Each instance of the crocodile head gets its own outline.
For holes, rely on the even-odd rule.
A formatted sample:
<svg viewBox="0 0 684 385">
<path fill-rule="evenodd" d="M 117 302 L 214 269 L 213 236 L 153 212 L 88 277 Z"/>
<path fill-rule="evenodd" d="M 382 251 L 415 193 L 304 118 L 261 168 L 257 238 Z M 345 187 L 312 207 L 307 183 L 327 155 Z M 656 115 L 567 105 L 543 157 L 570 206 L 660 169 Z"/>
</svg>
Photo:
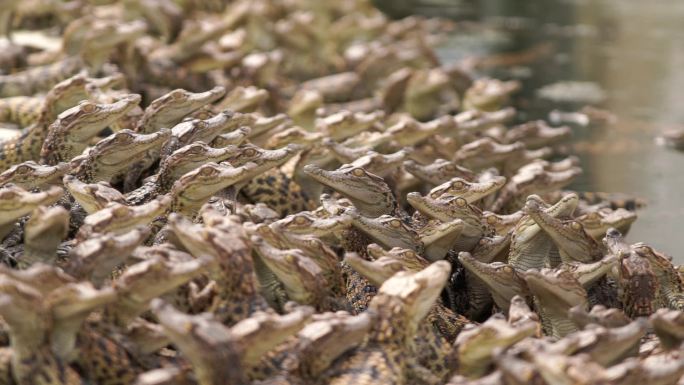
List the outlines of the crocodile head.
<svg viewBox="0 0 684 385">
<path fill-rule="evenodd" d="M 77 74 L 59 83 L 47 92 L 43 104 L 44 108 L 40 115 L 45 125 L 49 124 L 53 121 L 64 111 L 74 106 L 83 100 L 87 100 L 90 96 L 87 87 L 91 84 L 85 74 Z"/>
<path fill-rule="evenodd" d="M 571 273 L 565 270 L 559 269 L 553 270 L 544 268 L 540 270 L 531 269 L 523 273 L 524 278 L 539 307 L 542 309 L 541 314 L 545 322 L 545 328 L 548 328 L 547 333 L 557 337 L 562 337 L 573 332 L 577 331 L 577 327 L 567 319 L 568 310 L 576 306 L 586 307 L 588 303 L 587 292 Z"/>
<path fill-rule="evenodd" d="M 307 131 L 299 127 L 291 127 L 272 134 L 267 141 L 265 145 L 266 148 L 278 148 L 290 144 L 298 144 L 305 148 L 311 147 L 315 143 L 319 142 L 323 136 L 321 133 L 317 133 Z"/>
<path fill-rule="evenodd" d="M 517 211 L 511 214 L 505 215 L 496 214 L 490 211 L 484 211 L 482 214 L 482 220 L 484 225 L 489 229 L 488 232 L 500 235 L 505 234 L 515 227 L 518 222 L 523 218 L 524 214 L 522 211 Z"/>
<path fill-rule="evenodd" d="M 623 308 L 626 314 L 631 317 L 650 316 L 657 308 L 657 295 L 661 285 L 657 278 L 656 274 L 652 265 L 648 259 L 634 252 L 631 252 L 620 255 L 618 280 L 620 299 L 623 304 Z"/>
<path fill-rule="evenodd" d="M 169 139 L 171 132 L 167 128 L 148 135 L 142 134 L 138 134 L 131 130 L 124 129 L 109 136 L 101 140 L 94 146 L 88 150 L 86 158 L 79 165 L 79 170 L 75 173 L 79 176 L 81 172 L 88 177 L 84 179 L 99 181 L 109 181 L 135 163 L 142 160 L 146 155 L 148 151 L 155 148 L 159 149 L 165 141 Z"/>
<path fill-rule="evenodd" d="M 415 273 L 405 272 L 399 272 L 384 282 L 378 291 L 377 295 L 371 300 L 368 310 L 371 314 L 376 314 L 381 321 L 374 324 L 371 338 L 379 340 L 390 339 L 394 336 L 401 339 L 403 343 L 408 343 L 409 339 L 413 337 L 419 325 L 434 305 L 450 275 L 451 267 L 447 261 L 438 261 Z"/>
<path fill-rule="evenodd" d="M 459 261 L 468 271 L 476 276 L 485 283 L 492 293 L 492 296 L 497 306 L 506 312 L 508 311 L 512 298 L 517 295 L 527 296 L 528 291 L 527 284 L 515 269 L 509 265 L 500 262 L 484 263 L 479 261 L 466 252 L 461 252 L 458 257 Z"/>
<path fill-rule="evenodd" d="M 486 137 L 463 145 L 456 153 L 453 160 L 457 163 L 462 164 L 466 167 L 476 169 L 482 169 L 496 164 L 512 157 L 522 154 L 525 150 L 525 144 L 518 142 L 511 144 L 500 144 L 490 138 Z"/>
<path fill-rule="evenodd" d="M 684 340 L 684 312 L 661 308 L 651 315 L 650 320 L 654 330 L 664 348 L 669 350 L 679 348 Z"/>
<path fill-rule="evenodd" d="M 445 222 L 449 222 L 455 219 L 461 219 L 464 223 L 464 234 L 473 234 L 474 236 L 481 235 L 483 231 L 483 227 L 481 219 L 482 213 L 477 207 L 468 203 L 467 199 L 453 196 L 442 197 L 439 199 L 434 199 L 429 196 L 421 196 L 418 192 L 407 193 L 407 200 L 410 205 L 422 213 L 428 216 Z"/>
<path fill-rule="evenodd" d="M 629 231 L 631 224 L 637 219 L 637 213 L 621 208 L 614 210 L 606 208 L 589 212 L 578 217 L 577 219 L 584 227 L 587 233 L 599 243 L 602 238 L 610 228 L 614 228 L 625 234 Z"/>
<path fill-rule="evenodd" d="M 367 171 L 376 175 L 382 176 L 386 176 L 397 170 L 405 159 L 411 154 L 411 148 L 405 148 L 391 154 L 381 154 L 374 151 L 370 151 L 352 161 L 350 165 L 362 168 Z"/>
<path fill-rule="evenodd" d="M 119 234 L 127 232 L 140 226 L 146 226 L 156 218 L 164 213 L 168 208 L 171 203 L 171 198 L 167 196 L 160 196 L 155 199 L 142 205 L 136 206 L 131 206 L 119 203 L 111 203 L 104 208 L 89 215 L 84 219 L 84 223 L 77 236 L 81 239 L 88 236 L 93 233 L 108 233 Z"/>
<path fill-rule="evenodd" d="M 394 247 L 402 247 L 418 251 L 423 248 L 418 238 L 416 233 L 399 219 L 390 215 L 382 215 L 376 218 L 367 217 L 361 214 L 355 209 L 347 209 L 346 214 L 350 216 L 352 225 L 382 245 L 389 248 Z"/>
<path fill-rule="evenodd" d="M 396 208 L 396 201 L 392 191 L 384 180 L 380 177 L 368 172 L 362 168 L 344 165 L 336 170 L 330 171 L 325 170 L 313 165 L 307 165 L 303 168 L 305 173 L 320 183 L 329 187 L 351 200 L 355 207 L 357 207 L 361 213 L 374 217 L 385 214 L 392 214 Z"/>
<path fill-rule="evenodd" d="M 525 212 L 534 220 L 537 225 L 551 237 L 558 247 L 563 261 L 593 262 L 601 258 L 602 254 L 600 247 L 585 231 L 581 223 L 576 220 L 561 220 L 547 213 L 539 203 L 535 200 L 528 198 L 525 208 Z"/>
<path fill-rule="evenodd" d="M 152 101 L 145 111 L 139 122 L 137 132 L 148 133 L 154 132 L 161 128 L 170 128 L 175 125 L 184 117 L 206 105 L 211 103 L 221 98 L 225 93 L 225 88 L 218 86 L 205 92 L 195 93 L 180 89 L 176 89 Z"/>
<path fill-rule="evenodd" d="M 425 257 L 431 261 L 439 260 L 444 258 L 448 252 L 457 242 L 460 237 L 464 227 L 463 221 L 458 219 L 448 222 L 443 222 L 436 220 L 431 220 L 423 227 L 418 230 L 418 239 L 423 245 Z"/>
<path fill-rule="evenodd" d="M 491 180 L 483 182 L 469 182 L 461 178 L 454 178 L 432 189 L 428 194 L 433 199 L 438 199 L 444 196 L 456 196 L 466 199 L 470 204 L 494 193 L 500 189 L 506 183 L 506 178 L 502 176 L 494 176 Z"/>
<path fill-rule="evenodd" d="M 328 294 L 327 287 L 327 283 L 323 277 L 323 271 L 312 259 L 307 256 L 299 249 L 290 249 L 282 250 L 275 247 L 259 237 L 252 237 L 252 242 L 256 251 L 268 267 L 278 278 L 283 284 L 286 292 L 289 298 L 302 304 L 311 305 L 321 307 Z"/>
<path fill-rule="evenodd" d="M 171 189 L 171 194 L 174 198 L 174 208 L 182 213 L 193 214 L 214 194 L 223 189 L 241 182 L 246 181 L 257 167 L 254 163 L 248 163 L 243 166 L 238 167 L 234 167 L 224 162 L 219 164 L 211 162 L 205 164 L 198 168 L 185 174 L 174 183 Z"/>
<path fill-rule="evenodd" d="M 275 227 L 281 231 L 299 235 L 310 235 L 318 237 L 329 235 L 340 231 L 347 228 L 351 225 L 351 218 L 347 215 L 333 215 L 323 218 L 320 217 L 311 212 L 302 211 L 298 213 L 289 215 L 286 217 L 271 224 L 272 227 Z"/>
<path fill-rule="evenodd" d="M 33 161 L 28 161 L 23 163 L 17 164 L 0 174 L 0 187 L 10 183 L 25 189 L 44 188 L 48 186 L 58 184 L 64 175 L 69 169 L 68 163 L 60 163 L 54 166 L 40 165 Z"/>
<path fill-rule="evenodd" d="M 426 165 L 422 165 L 413 160 L 407 160 L 403 162 L 403 166 L 406 171 L 423 181 L 436 185 L 444 183 L 453 178 L 461 178 L 465 180 L 471 180 L 475 179 L 475 174 L 469 170 L 459 166 L 453 162 L 440 158 Z"/>
<path fill-rule="evenodd" d="M 536 331 L 536 326 L 531 323 L 521 323 L 515 326 L 508 323 L 501 315 L 490 317 L 487 321 L 480 325 L 467 327 L 460 333 L 456 339 L 455 344 L 460 366 L 458 371 L 463 375 L 470 378 L 476 378 L 485 374 L 492 363 L 495 349 L 504 349 L 511 346 L 527 337 L 534 335 Z"/>
<path fill-rule="evenodd" d="M 141 99 L 139 95 L 130 94 L 116 102 L 108 104 L 100 104 L 84 101 L 60 114 L 58 118 L 50 127 L 48 136 L 41 150 L 41 157 L 49 164 L 56 164 L 62 161 L 67 161 L 80 154 L 88 146 L 87 142 L 105 128 L 118 120 L 138 105 Z"/>
<path fill-rule="evenodd" d="M 89 215 L 104 208 L 110 203 L 115 202 L 123 204 L 125 202 L 125 198 L 119 191 L 115 189 L 107 182 L 99 182 L 89 184 L 82 182 L 72 175 L 65 175 L 63 179 L 64 186 L 74 198 L 84 209 Z"/>
<path fill-rule="evenodd" d="M 347 253 L 344 258 L 344 262 L 346 263 L 366 278 L 375 286 L 379 287 L 387 280 L 400 271 L 414 271 L 409 269 L 403 264 L 401 260 L 386 256 L 379 257 L 372 261 L 365 260 L 354 253 Z M 427 262 L 425 265 L 418 269 L 419 270 L 427 265 Z"/>
<path fill-rule="evenodd" d="M 56 186 L 52 186 L 46 190 L 37 192 L 30 192 L 9 183 L 0 189 L 0 211 L 3 215 L 0 215 L 0 227 L 13 224 L 17 219 L 28 214 L 39 206 L 47 206 L 52 204 L 61 198 L 64 192 L 62 188 Z"/>
<path fill-rule="evenodd" d="M 37 262 L 41 262 L 54 265 L 57 248 L 67 235 L 69 228 L 69 212 L 61 206 L 54 206 L 50 207 L 40 206 L 32 212 L 31 216 L 24 226 L 24 251 L 22 257 L 17 261 L 20 268 L 24 268 Z"/>
<path fill-rule="evenodd" d="M 221 162 L 233 156 L 238 152 L 238 148 L 234 146 L 228 146 L 221 148 L 214 148 L 202 142 L 195 142 L 178 149 L 162 160 L 159 167 L 159 183 L 169 185 L 182 176 L 208 162 Z"/>
</svg>

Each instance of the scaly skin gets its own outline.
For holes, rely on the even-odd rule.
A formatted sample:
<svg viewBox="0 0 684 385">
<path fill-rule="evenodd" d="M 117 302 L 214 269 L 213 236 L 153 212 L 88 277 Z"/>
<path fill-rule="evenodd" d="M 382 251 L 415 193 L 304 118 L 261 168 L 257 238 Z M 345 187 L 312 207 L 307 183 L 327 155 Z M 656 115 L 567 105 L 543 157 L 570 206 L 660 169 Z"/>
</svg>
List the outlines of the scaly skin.
<svg viewBox="0 0 684 385">
<path fill-rule="evenodd" d="M 102 130 L 126 114 L 138 105 L 141 99 L 139 95 L 131 94 L 114 103 L 108 104 L 96 104 L 89 102 L 82 102 L 77 106 L 65 111 L 51 126 L 40 151 L 40 155 L 42 162 L 53 165 L 63 161 L 68 161 L 82 152 L 88 145 L 88 141 L 95 136 Z"/>
<path fill-rule="evenodd" d="M 388 215 L 383 215 L 376 218 L 367 217 L 363 215 L 356 209 L 349 209 L 344 213 L 348 215 L 352 218 L 351 224 L 356 228 L 378 243 L 388 248 L 399 247 L 410 249 L 422 253 L 423 246 L 419 240 L 417 233 L 398 218 Z"/>
<path fill-rule="evenodd" d="M 448 222 L 458 219 L 463 221 L 464 226 L 461 236 L 453 247 L 456 251 L 470 251 L 484 234 L 484 226 L 481 219 L 482 213 L 477 207 L 470 204 L 464 198 L 452 196 L 434 199 L 429 196 L 422 196 L 416 192 L 407 194 L 407 202 L 422 214 L 439 220 L 444 222 Z"/>
<path fill-rule="evenodd" d="M 489 290 L 484 282 L 474 274 L 466 269 L 466 285 L 468 298 L 469 308 L 466 315 L 470 319 L 479 320 L 486 316 L 488 311 L 491 311 L 492 297 Z M 510 233 L 506 236 L 497 236 L 492 238 L 482 237 L 478 243 L 472 251 L 472 257 L 478 261 L 484 263 L 490 263 L 503 251 L 510 245 Z"/>
<path fill-rule="evenodd" d="M 561 261 L 566 262 L 576 261 L 585 263 L 599 260 L 602 256 L 601 248 L 598 243 L 585 232 L 581 223 L 575 220 L 560 220 L 546 213 L 542 208 L 538 201 L 528 199 L 525 207 L 525 211 L 535 222 L 544 231 L 548 234 L 557 246 L 560 254 Z"/>
<path fill-rule="evenodd" d="M 510 144 L 500 144 L 490 138 L 485 137 L 481 139 L 474 141 L 464 145 L 458 150 L 454 156 L 453 161 L 458 164 L 474 170 L 480 170 L 492 166 L 499 165 L 512 158 L 521 155 L 525 149 L 525 145 L 519 142 Z"/>
<path fill-rule="evenodd" d="M 181 121 L 182 118 L 203 107 L 221 98 L 225 93 L 225 88 L 221 87 L 216 87 L 208 91 L 200 93 L 194 93 L 181 89 L 177 89 L 151 102 L 149 106 L 147 107 L 136 128 L 136 132 L 148 134 L 155 132 L 161 128 L 171 128 Z"/>
<path fill-rule="evenodd" d="M 28 214 L 39 206 L 51 205 L 62 197 L 64 190 L 58 186 L 53 186 L 44 191 L 32 193 L 13 185 L 8 185 L 0 189 L 0 238 L 4 238 L 11 229 L 16 220 Z"/>
<path fill-rule="evenodd" d="M 147 152 L 154 148 L 159 149 L 162 145 L 171 135 L 171 131 L 164 129 L 148 135 L 138 134 L 130 130 L 121 130 L 99 141 L 96 145 L 92 147 L 72 172 L 77 178 L 86 183 L 99 182 L 111 182 L 118 176 L 136 162 L 144 158 Z"/>
<path fill-rule="evenodd" d="M 585 230 L 595 241 L 600 242 L 603 237 L 610 228 L 614 228 L 626 235 L 631 225 L 637 218 L 636 213 L 621 208 L 616 210 L 608 209 L 600 209 L 586 213 L 576 218 L 577 221 L 581 223 Z"/>
<path fill-rule="evenodd" d="M 310 258 L 298 249 L 281 250 L 271 245 L 261 238 L 255 236 L 251 239 L 256 251 L 261 257 L 266 266 L 274 273 L 283 284 L 289 299 L 293 300 L 301 304 L 313 306 L 318 309 L 327 310 L 331 308 L 327 282 L 323 275 L 323 270 Z"/>
<path fill-rule="evenodd" d="M 443 159 L 437 159 L 431 163 L 422 166 L 413 160 L 404 161 L 403 165 L 404 169 L 422 181 L 435 185 L 439 185 L 448 181 L 454 178 L 461 178 L 468 181 L 475 180 L 476 176 L 473 172 L 460 166 L 453 162 Z"/>
<path fill-rule="evenodd" d="M 91 24 L 83 26 L 85 34 L 82 38 L 84 43 L 79 52 L 64 52 L 71 55 L 53 63 L 35 67 L 13 74 L 0 76 L 0 97 L 23 95 L 33 95 L 39 92 L 48 90 L 61 81 L 74 75 L 85 67 L 97 72 L 108 58 L 110 54 L 119 44 L 131 41 L 142 35 L 145 29 L 144 24 L 138 21 L 123 23 L 112 20 L 96 19 L 90 18 Z"/>
<path fill-rule="evenodd" d="M 659 282 L 659 289 L 658 300 L 661 307 L 666 307 L 675 310 L 684 310 L 684 284 L 676 269 L 669 258 L 653 249 L 653 248 L 641 242 L 632 245 L 631 248 L 635 253 L 644 258 L 648 259 Z"/>
<path fill-rule="evenodd" d="M 87 79 L 82 75 L 76 75 L 57 84 L 45 95 L 37 120 L 32 124 L 24 128 L 19 136 L 3 141 L 0 156 L 0 169 L 5 169 L 15 163 L 32 160 L 38 160 L 40 156 L 40 149 L 48 133 L 49 127 L 61 112 L 76 105 L 79 101 L 90 98 L 86 89 Z"/>
<path fill-rule="evenodd" d="M 198 142 L 211 143 L 219 134 L 230 133 L 242 126 L 248 120 L 249 116 L 241 114 L 232 113 L 228 111 L 224 111 L 212 117 L 205 119 L 195 119 L 179 123 L 173 126 L 172 131 L 172 139 L 166 144 L 162 150 L 162 159 L 183 146 Z M 215 144 L 211 147 L 218 147 Z"/>
<path fill-rule="evenodd" d="M 263 355 L 295 333 L 302 328 L 312 313 L 312 308 L 301 307 L 286 315 L 259 313 L 229 328 L 216 321 L 200 316 L 190 316 L 180 312 L 158 299 L 152 302 L 152 311 L 158 317 L 165 332 L 191 362 L 199 384 L 204 385 L 217 385 L 227 383 L 244 383 L 245 377 L 256 380 L 263 375 L 259 371 Z M 231 360 L 235 365 L 225 366 L 225 359 Z"/>
<path fill-rule="evenodd" d="M 11 364 L 13 380 L 19 385 L 39 384 L 44 385 L 76 385 L 81 383 L 80 376 L 62 360 L 57 357 L 51 352 L 47 336 L 50 319 L 49 309 L 44 302 L 42 293 L 30 286 L 4 275 L 0 279 L 0 312 L 10 328 L 10 345 L 12 349 L 12 359 Z"/>
<path fill-rule="evenodd" d="M 13 166 L 0 174 L 0 187 L 10 183 L 28 190 L 37 189 L 43 189 L 53 185 L 58 185 L 66 172 L 70 169 L 68 163 L 60 163 L 54 166 L 40 165 L 33 161 L 27 161 Z"/>
<path fill-rule="evenodd" d="M 211 272 L 211 278 L 217 282 L 217 298 L 211 310 L 222 323 L 229 325 L 233 325 L 258 311 L 264 311 L 268 309 L 268 304 L 259 292 L 251 254 L 251 246 L 242 227 L 229 218 L 224 219 L 210 227 L 193 224 L 189 221 L 176 214 L 172 214 L 169 219 L 169 225 L 171 229 L 185 247 L 195 255 L 211 255 L 217 260 L 219 268 Z"/>
<path fill-rule="evenodd" d="M 659 339 L 662 346 L 667 350 L 671 350 L 678 349 L 684 339 L 684 312 L 666 309 L 658 309 L 649 319 L 654 330 Z"/>
<path fill-rule="evenodd" d="M 228 187 L 247 180 L 251 177 L 258 166 L 253 163 L 248 163 L 243 166 L 237 167 L 233 167 L 225 163 L 218 164 L 210 162 L 184 175 L 175 182 L 170 192 L 173 199 L 171 206 L 170 211 L 192 216 L 196 213 L 203 204 L 212 196 L 218 192 Z"/>
<path fill-rule="evenodd" d="M 526 168 L 524 167 L 518 170 L 517 174 L 510 178 L 507 184 L 503 188 L 497 199 L 488 209 L 498 213 L 511 213 L 520 209 L 524 206 L 526 198 L 531 194 L 543 194 L 555 191 L 571 183 L 574 178 L 581 174 L 581 169 L 577 167 L 561 171 L 547 171 L 542 168 L 536 167 L 532 167 Z"/>
<path fill-rule="evenodd" d="M 430 190 L 427 195 L 434 199 L 438 199 L 447 196 L 454 196 L 463 198 L 469 203 L 473 203 L 494 193 L 500 189 L 506 183 L 506 178 L 501 176 L 496 176 L 490 180 L 485 182 L 469 182 L 461 178 L 454 178 Z"/>
<path fill-rule="evenodd" d="M 69 251 L 69 259 L 64 268 L 70 275 L 82 279 L 87 279 L 99 286 L 108 280 L 117 266 L 125 261 L 135 248 L 142 244 L 149 235 L 149 230 L 143 227 L 140 227 L 135 229 L 118 235 L 111 233 L 101 234 L 95 233 L 91 234 L 87 240 L 80 242 Z"/>
<path fill-rule="evenodd" d="M 172 203 L 172 198 L 168 196 L 159 196 L 158 198 L 143 205 L 133 206 L 117 203 L 111 203 L 104 208 L 93 213 L 87 216 L 76 237 L 78 239 L 86 239 L 90 234 L 99 233 L 122 234 L 141 226 L 147 226 L 156 218 L 164 214 Z"/>
<path fill-rule="evenodd" d="M 509 255 L 508 261 L 511 266 L 518 270 L 523 271 L 533 268 L 541 268 L 545 266 L 555 267 L 561 262 L 557 248 L 548 234 L 542 230 L 536 222 L 530 216 L 525 216 L 519 220 L 512 231 L 511 249 Z M 576 195 L 571 194 L 564 197 L 555 204 L 544 209 L 544 212 L 550 216 L 557 217 L 569 217 L 573 212 L 577 206 L 578 200 Z M 541 205 L 546 205 L 539 197 L 534 195 L 527 197 L 528 201 L 534 201 Z"/>
<path fill-rule="evenodd" d="M 60 206 L 55 206 L 48 208 L 42 206 L 37 208 L 31 215 L 31 218 L 26 222 L 24 232 L 24 251 L 22 257 L 18 262 L 19 268 L 25 268 L 35 263 L 40 262 L 48 264 L 54 264 L 56 255 L 57 248 L 66 236 L 69 228 L 69 212 Z"/>
<path fill-rule="evenodd" d="M 398 206 L 395 198 L 391 190 L 384 180 L 378 176 L 368 172 L 361 168 L 350 166 L 343 166 L 333 171 L 326 171 L 314 165 L 308 165 L 303 168 L 305 173 L 320 183 L 330 187 L 351 200 L 360 213 L 372 217 L 376 217 L 384 214 L 391 215 L 397 215 Z"/>
<path fill-rule="evenodd" d="M 576 306 L 587 306 L 588 300 L 586 291 L 569 271 L 560 270 L 541 269 L 543 270 L 529 270 L 522 275 L 534 297 L 535 304 L 540 314 L 544 330 L 546 334 L 557 338 L 561 338 L 577 330 L 576 326 L 567 318 L 568 310 Z"/>
<path fill-rule="evenodd" d="M 365 113 L 359 112 L 353 113 L 349 111 L 342 111 L 335 114 L 329 115 L 322 118 L 316 122 L 316 126 L 317 130 L 325 133 L 327 138 L 334 141 L 340 141 L 353 136 L 369 129 L 378 124 L 385 114 L 381 111 L 375 111 L 371 113 Z M 348 161 L 341 161 L 344 163 L 348 163 Z"/>
<path fill-rule="evenodd" d="M 483 282 L 489 289 L 496 305 L 505 312 L 507 312 L 512 298 L 517 295 L 526 297 L 528 293 L 527 285 L 518 272 L 511 266 L 500 262 L 486 263 L 481 262 L 472 257 L 468 252 L 460 252 L 458 258 L 464 267 Z"/>
<path fill-rule="evenodd" d="M 457 373 L 472 379 L 478 378 L 486 374 L 493 359 L 493 354 L 495 349 L 508 347 L 527 337 L 534 335 L 536 329 L 535 325 L 528 323 L 522 324 L 518 326 L 512 326 L 500 316 L 493 316 L 481 325 L 476 326 L 474 325 L 462 332 L 458 337 L 455 342 L 458 365 Z"/>
<path fill-rule="evenodd" d="M 423 320 L 433 305 L 447 280 L 450 270 L 449 263 L 440 261 L 415 274 L 400 272 L 382 285 L 376 297 L 371 301 L 368 311 L 372 316 L 377 317 L 377 321 L 372 324 L 367 344 L 337 366 L 333 366 L 326 374 L 330 377 L 330 385 L 383 383 L 386 384 L 405 384 L 407 371 L 416 370 L 417 364 L 409 355 L 407 349 L 411 349 L 412 342 Z"/>
<path fill-rule="evenodd" d="M 463 317 L 456 314 L 446 307 L 438 300 L 426 317 L 428 322 L 421 326 L 414 342 L 419 364 L 427 368 L 437 377 L 444 378 L 452 369 L 453 365 L 451 351 L 451 344 L 461 330 L 469 321 Z M 394 274 L 399 271 L 417 272 L 428 266 L 428 262 L 410 250 L 394 248 L 388 253 L 373 243 L 369 248 L 369 254 L 375 255 L 376 261 L 367 261 L 354 254 L 347 254 L 344 261 L 361 273 L 375 285 L 379 287 Z"/>
<path fill-rule="evenodd" d="M 175 181 L 185 174 L 195 169 L 208 162 L 220 162 L 229 158 L 237 153 L 238 148 L 234 146 L 230 146 L 223 148 L 213 148 L 201 142 L 197 142 L 180 148 L 162 160 L 159 166 L 157 174 L 147 181 L 138 189 L 131 192 L 126 195 L 126 199 L 129 203 L 138 204 L 145 202 L 157 195 L 164 194 L 168 192 Z"/>
<path fill-rule="evenodd" d="M 66 189 L 80 206 L 84 209 L 87 214 L 91 214 L 103 209 L 109 204 L 113 202 L 122 204 L 125 203 L 125 198 L 119 191 L 115 189 L 107 182 L 101 182 L 88 184 L 82 182 L 73 175 L 65 175 L 63 179 L 63 184 Z"/>
<path fill-rule="evenodd" d="M 418 238 L 418 242 L 422 245 L 424 257 L 433 262 L 445 258 L 454 245 L 456 245 L 463 231 L 464 225 L 463 221 L 458 219 L 448 222 L 443 222 L 436 220 L 431 220 L 424 226 L 416 230 Z"/>
</svg>

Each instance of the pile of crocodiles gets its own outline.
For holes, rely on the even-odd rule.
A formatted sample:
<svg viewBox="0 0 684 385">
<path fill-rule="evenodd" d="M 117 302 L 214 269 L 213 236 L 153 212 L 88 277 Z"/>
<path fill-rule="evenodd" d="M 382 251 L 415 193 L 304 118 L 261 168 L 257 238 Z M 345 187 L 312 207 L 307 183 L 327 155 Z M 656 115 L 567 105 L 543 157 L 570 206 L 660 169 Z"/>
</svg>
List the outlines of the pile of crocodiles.
<svg viewBox="0 0 684 385">
<path fill-rule="evenodd" d="M 572 130 L 538 121 L 524 122 L 510 103 L 520 83 L 483 77 L 440 62 L 433 48 L 452 25 L 446 21 L 413 17 L 391 22 L 366 1 L 272 0 L 145 0 L 0 1 L 0 32 L 5 36 L 0 56 L 0 122 L 11 134 L 0 146 L 0 384 L 36 385 L 81 384 L 189 385 L 542 384 L 684 384 L 684 299 L 682 270 L 669 256 L 644 243 L 624 240 L 642 202 L 617 194 L 574 192 L 566 189 L 581 172 L 578 159 L 561 151 Z M 26 30 L 57 43 L 51 48 L 27 43 Z"/>
</svg>

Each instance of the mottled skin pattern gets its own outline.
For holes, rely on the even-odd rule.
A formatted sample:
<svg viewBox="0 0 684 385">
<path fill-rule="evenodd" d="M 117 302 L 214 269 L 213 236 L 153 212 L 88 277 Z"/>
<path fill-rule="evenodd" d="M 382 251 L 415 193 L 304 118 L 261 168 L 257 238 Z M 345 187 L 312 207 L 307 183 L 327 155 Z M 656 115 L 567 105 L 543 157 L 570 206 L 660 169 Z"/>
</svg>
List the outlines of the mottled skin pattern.
<svg viewBox="0 0 684 385">
<path fill-rule="evenodd" d="M 251 254 L 251 248 L 241 228 L 227 220 L 223 226 L 220 222 L 210 228 L 192 224 L 178 216 L 173 215 L 170 219 L 170 226 L 186 247 L 192 251 L 200 251 L 213 256 L 217 259 L 219 269 L 211 276 L 216 282 L 216 298 L 212 305 L 211 309 L 218 319 L 225 324 L 231 325 L 248 317 L 256 311 L 268 309 L 268 305 L 259 292 Z M 205 222 L 212 222 L 205 217 Z"/>
<path fill-rule="evenodd" d="M 77 342 L 78 348 L 77 366 L 84 372 L 86 377 L 94 383 L 105 385 L 125 385 L 133 383 L 142 370 L 139 364 L 135 362 L 125 348 L 115 341 L 100 334 L 89 327 L 79 333 Z"/>
<path fill-rule="evenodd" d="M 302 211 L 313 209 L 313 203 L 306 195 L 297 182 L 296 182 L 279 169 L 273 169 L 253 179 L 245 186 L 241 189 L 241 193 L 245 200 L 251 203 L 263 203 L 275 211 L 282 217 Z"/>
<path fill-rule="evenodd" d="M 7 122 L 16 124 L 20 127 L 25 127 L 37 121 L 40 115 L 40 109 L 43 103 L 42 98 L 37 98 L 22 96 L 17 96 L 13 97 L 5 98 L 0 99 L 0 122 Z"/>
</svg>

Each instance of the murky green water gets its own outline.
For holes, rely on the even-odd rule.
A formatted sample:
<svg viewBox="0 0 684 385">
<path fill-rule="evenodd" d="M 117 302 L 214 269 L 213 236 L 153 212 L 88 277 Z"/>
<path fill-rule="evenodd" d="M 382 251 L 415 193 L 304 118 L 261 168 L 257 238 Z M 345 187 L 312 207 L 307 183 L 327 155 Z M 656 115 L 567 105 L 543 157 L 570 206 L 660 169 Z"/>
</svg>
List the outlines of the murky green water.
<svg viewBox="0 0 684 385">
<path fill-rule="evenodd" d="M 681 0 L 641 1 L 632 0 L 518 1 L 478 1 L 474 8 L 479 19 L 477 24 L 461 24 L 439 51 L 445 61 L 458 61 L 474 55 L 479 57 L 503 53 L 524 53 L 510 56 L 513 65 L 487 67 L 480 70 L 504 78 L 517 78 L 524 82 L 525 89 L 517 103 L 527 111 L 525 119 L 548 117 L 548 112 L 554 108 L 572 111 L 579 109 L 582 104 L 555 104 L 538 97 L 534 91 L 545 85 L 566 80 L 595 82 L 604 92 L 607 99 L 598 106 L 617 115 L 619 121 L 611 127 L 592 126 L 575 128 L 572 150 L 581 157 L 585 173 L 572 187 L 581 191 L 625 192 L 646 198 L 649 206 L 639 212 L 639 217 L 628 237 L 632 242 L 645 241 L 673 256 L 678 263 L 684 263 L 684 203 L 684 153 L 657 146 L 653 140 L 663 129 L 684 124 L 684 4 Z"/>
</svg>

